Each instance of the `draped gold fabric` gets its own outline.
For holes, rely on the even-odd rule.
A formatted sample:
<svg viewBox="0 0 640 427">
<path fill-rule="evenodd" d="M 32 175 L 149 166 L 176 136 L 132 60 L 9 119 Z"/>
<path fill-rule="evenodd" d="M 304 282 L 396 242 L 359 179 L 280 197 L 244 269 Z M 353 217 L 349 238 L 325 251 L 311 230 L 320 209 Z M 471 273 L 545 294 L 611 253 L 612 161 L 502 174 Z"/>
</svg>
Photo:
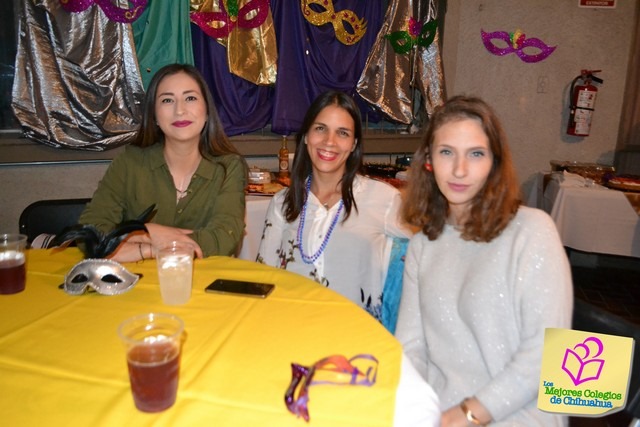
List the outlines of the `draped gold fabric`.
<svg viewBox="0 0 640 427">
<path fill-rule="evenodd" d="M 367 101 L 377 107 L 392 120 L 407 124 L 414 124 L 420 111 L 431 114 L 436 107 L 444 102 L 444 82 L 439 45 L 439 33 L 435 37 L 433 42 L 428 48 L 416 47 L 408 55 L 396 54 L 385 36 L 391 32 L 405 30 L 410 17 L 420 18 L 421 21 L 436 19 L 437 15 L 435 6 L 431 0 L 427 11 L 419 11 L 426 5 L 421 5 L 419 0 L 395 0 L 390 3 L 381 29 L 376 42 L 371 51 L 364 70 L 357 85 L 357 91 Z"/>
<path fill-rule="evenodd" d="M 229 67 L 231 73 L 259 85 L 275 85 L 277 74 L 277 64 L 278 56 L 274 24 L 270 9 L 268 15 L 263 24 L 255 28 L 242 28 L 237 26 L 230 32 L 228 37 L 215 39 L 221 44 L 227 48 L 227 59 Z M 191 10 L 197 12 L 217 12 L 221 10 L 221 2 L 223 2 L 224 10 L 229 10 L 226 6 L 226 0 L 191 0 Z M 253 0 L 238 0 L 238 7 L 241 10 Z"/>
</svg>

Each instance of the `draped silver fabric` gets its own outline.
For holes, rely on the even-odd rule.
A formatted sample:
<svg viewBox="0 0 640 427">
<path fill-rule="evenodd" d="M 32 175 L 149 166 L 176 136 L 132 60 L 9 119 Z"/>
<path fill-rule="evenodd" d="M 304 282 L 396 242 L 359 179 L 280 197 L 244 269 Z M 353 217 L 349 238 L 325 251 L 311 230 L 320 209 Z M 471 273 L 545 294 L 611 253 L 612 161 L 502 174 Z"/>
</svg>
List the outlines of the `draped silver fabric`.
<svg viewBox="0 0 640 427">
<path fill-rule="evenodd" d="M 110 21 L 96 4 L 81 13 L 70 13 L 62 9 L 58 0 L 23 0 L 21 4 L 18 48 L 16 60 L 12 107 L 27 137 L 51 146 L 100 151 L 116 147 L 129 142 L 140 124 L 144 91 L 137 63 L 131 25 Z"/>
<path fill-rule="evenodd" d="M 432 44 L 426 48 L 420 47 L 412 49 L 409 54 L 397 54 L 384 36 L 392 32 L 404 30 L 410 17 L 416 17 L 421 21 L 434 19 L 438 16 L 433 0 L 427 3 L 423 0 L 394 0 L 389 3 L 384 22 L 369 56 L 365 67 L 357 85 L 357 92 L 367 101 L 378 108 L 392 120 L 407 124 L 416 124 L 416 118 L 421 110 L 430 115 L 436 107 L 444 102 L 444 82 L 439 45 L 439 36 L 437 33 Z"/>
</svg>

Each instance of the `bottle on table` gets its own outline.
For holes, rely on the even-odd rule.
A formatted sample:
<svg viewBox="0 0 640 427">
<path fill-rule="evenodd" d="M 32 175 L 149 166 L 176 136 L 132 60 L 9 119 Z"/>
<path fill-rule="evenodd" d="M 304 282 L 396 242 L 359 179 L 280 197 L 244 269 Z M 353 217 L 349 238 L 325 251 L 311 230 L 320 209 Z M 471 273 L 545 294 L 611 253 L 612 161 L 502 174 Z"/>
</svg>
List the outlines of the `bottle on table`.
<svg viewBox="0 0 640 427">
<path fill-rule="evenodd" d="M 283 135 L 282 137 L 281 144 L 278 154 L 279 165 L 278 176 L 280 178 L 288 178 L 289 174 L 289 152 L 287 144 L 287 137 Z"/>
</svg>

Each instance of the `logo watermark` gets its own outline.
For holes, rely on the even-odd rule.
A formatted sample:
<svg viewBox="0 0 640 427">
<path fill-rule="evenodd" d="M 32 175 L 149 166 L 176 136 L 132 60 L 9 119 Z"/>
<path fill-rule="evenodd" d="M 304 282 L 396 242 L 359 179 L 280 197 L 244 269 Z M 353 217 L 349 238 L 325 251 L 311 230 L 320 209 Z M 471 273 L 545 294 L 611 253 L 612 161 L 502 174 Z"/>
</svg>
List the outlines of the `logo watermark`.
<svg viewBox="0 0 640 427">
<path fill-rule="evenodd" d="M 545 333 L 545 339 L 538 399 L 538 409 L 548 412 L 585 416 L 600 416 L 622 410 L 626 403 L 630 377 L 634 342 L 633 338 L 564 329 L 548 328 Z"/>
</svg>

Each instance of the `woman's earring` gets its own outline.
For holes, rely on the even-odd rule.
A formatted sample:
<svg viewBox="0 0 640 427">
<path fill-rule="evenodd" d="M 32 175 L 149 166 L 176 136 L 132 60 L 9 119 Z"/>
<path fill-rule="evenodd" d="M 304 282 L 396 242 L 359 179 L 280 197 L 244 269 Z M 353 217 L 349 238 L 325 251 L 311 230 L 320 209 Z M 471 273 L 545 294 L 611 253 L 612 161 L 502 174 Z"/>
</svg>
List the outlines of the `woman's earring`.
<svg viewBox="0 0 640 427">
<path fill-rule="evenodd" d="M 433 167 L 431 163 L 430 162 L 426 162 L 424 165 L 425 169 L 429 172 L 433 172 Z"/>
</svg>

